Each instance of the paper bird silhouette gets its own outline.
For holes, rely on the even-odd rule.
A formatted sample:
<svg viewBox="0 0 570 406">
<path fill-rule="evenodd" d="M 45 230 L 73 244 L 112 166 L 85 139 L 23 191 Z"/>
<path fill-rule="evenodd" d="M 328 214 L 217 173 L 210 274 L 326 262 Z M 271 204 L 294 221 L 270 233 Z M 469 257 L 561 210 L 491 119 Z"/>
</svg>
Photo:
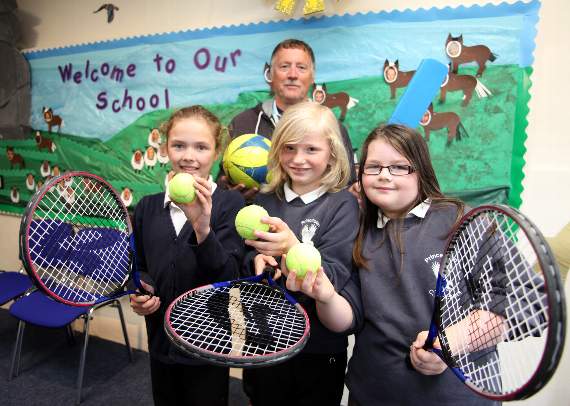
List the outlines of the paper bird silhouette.
<svg viewBox="0 0 570 406">
<path fill-rule="evenodd" d="M 107 22 L 110 23 L 112 22 L 114 18 L 114 14 L 115 10 L 119 10 L 120 9 L 113 4 L 111 3 L 106 3 L 102 5 L 95 11 L 92 13 L 97 13 L 105 8 L 107 12 Z"/>
</svg>

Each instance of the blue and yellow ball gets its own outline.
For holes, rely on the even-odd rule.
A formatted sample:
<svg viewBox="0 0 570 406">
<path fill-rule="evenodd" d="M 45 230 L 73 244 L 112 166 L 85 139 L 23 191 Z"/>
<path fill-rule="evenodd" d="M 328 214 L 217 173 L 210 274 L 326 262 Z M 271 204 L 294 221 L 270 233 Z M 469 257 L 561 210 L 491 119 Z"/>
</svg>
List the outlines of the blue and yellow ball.
<svg viewBox="0 0 570 406">
<path fill-rule="evenodd" d="M 224 171 L 233 184 L 244 184 L 247 188 L 258 187 L 261 183 L 266 183 L 268 155 L 271 145 L 270 140 L 258 134 L 244 134 L 233 139 L 225 151 L 222 159 Z"/>
</svg>

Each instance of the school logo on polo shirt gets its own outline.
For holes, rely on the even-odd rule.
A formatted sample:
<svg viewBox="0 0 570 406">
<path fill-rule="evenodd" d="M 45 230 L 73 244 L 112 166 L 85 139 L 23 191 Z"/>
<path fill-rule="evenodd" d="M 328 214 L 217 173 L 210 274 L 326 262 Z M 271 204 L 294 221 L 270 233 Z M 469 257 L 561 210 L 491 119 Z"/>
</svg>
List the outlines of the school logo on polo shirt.
<svg viewBox="0 0 570 406">
<path fill-rule="evenodd" d="M 301 221 L 301 242 L 306 243 L 312 242 L 313 238 L 321 224 L 315 219 L 310 219 L 306 219 Z"/>
</svg>

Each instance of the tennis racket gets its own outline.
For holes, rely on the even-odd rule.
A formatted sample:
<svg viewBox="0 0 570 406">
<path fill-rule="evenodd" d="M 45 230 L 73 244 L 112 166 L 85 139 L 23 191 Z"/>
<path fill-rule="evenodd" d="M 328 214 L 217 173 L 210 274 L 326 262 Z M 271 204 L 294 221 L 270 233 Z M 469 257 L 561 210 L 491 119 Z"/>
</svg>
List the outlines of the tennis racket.
<svg viewBox="0 0 570 406">
<path fill-rule="evenodd" d="M 564 293 L 556 263 L 548 245 L 537 227 L 516 209 L 499 205 L 477 207 L 466 214 L 450 238 L 441 262 L 437 283 L 434 313 L 425 348 L 431 349 L 437 335 L 442 350 L 433 349 L 469 388 L 486 398 L 504 401 L 528 398 L 542 388 L 554 373 L 560 359 L 564 344 L 566 320 Z"/>
<path fill-rule="evenodd" d="M 267 271 L 260 275 L 232 281 L 216 283 L 194 289 L 180 296 L 171 303 L 166 312 L 164 324 L 165 330 L 172 343 L 184 353 L 217 365 L 245 368 L 264 366 L 280 363 L 298 354 L 306 345 L 310 332 L 310 324 L 306 312 L 294 298 L 278 286 L 272 278 L 271 272 Z"/>
<path fill-rule="evenodd" d="M 109 183 L 97 176 L 84 172 L 70 172 L 47 181 L 28 203 L 20 225 L 20 257 L 28 274 L 39 288 L 56 300 L 70 305 L 88 306 L 133 292 L 123 290 L 131 275 L 134 243 L 129 215 L 119 196 Z M 140 285 L 138 273 L 134 272 L 133 279 L 139 291 L 149 294 Z"/>
</svg>

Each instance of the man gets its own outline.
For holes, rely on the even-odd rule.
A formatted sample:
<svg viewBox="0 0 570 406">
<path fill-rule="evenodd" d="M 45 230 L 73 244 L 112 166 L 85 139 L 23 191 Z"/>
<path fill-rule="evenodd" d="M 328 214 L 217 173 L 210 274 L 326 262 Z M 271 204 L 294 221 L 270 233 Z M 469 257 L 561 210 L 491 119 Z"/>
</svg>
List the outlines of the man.
<svg viewBox="0 0 570 406">
<path fill-rule="evenodd" d="M 271 139 L 274 129 L 282 114 L 289 107 L 307 99 L 307 93 L 310 87 L 314 83 L 315 69 L 315 59 L 313 51 L 310 46 L 301 40 L 293 39 L 288 39 L 279 43 L 274 49 L 271 56 L 271 63 L 263 73 L 272 91 L 273 97 L 237 115 L 231 122 L 229 126 L 229 133 L 232 138 L 245 134 L 257 133 Z M 339 121 L 340 129 L 350 162 L 354 162 L 352 145 L 346 129 Z M 241 191 L 246 200 L 251 200 L 259 190 L 255 188 L 249 189 L 241 184 L 230 187 Z M 223 185 L 228 185 L 228 180 L 225 175 L 221 175 L 218 182 Z M 356 173 L 352 167 L 351 183 L 356 182 Z"/>
</svg>

